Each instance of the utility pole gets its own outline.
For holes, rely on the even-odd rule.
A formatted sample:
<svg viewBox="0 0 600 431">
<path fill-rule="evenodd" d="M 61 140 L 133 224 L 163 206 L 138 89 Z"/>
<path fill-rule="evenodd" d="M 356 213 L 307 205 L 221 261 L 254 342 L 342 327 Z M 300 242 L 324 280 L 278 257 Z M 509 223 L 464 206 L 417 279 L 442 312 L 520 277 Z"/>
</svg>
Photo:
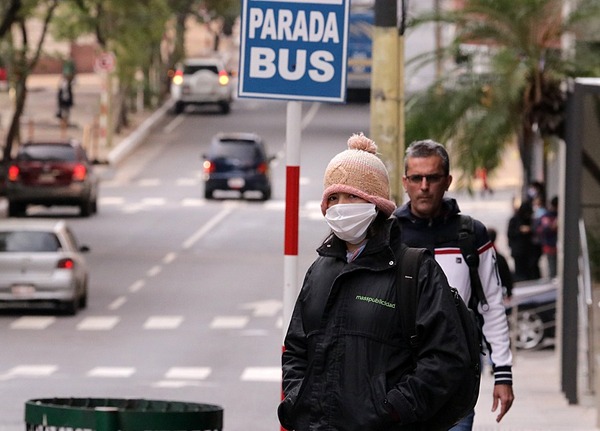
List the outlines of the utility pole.
<svg viewBox="0 0 600 431">
<path fill-rule="evenodd" d="M 402 199 L 402 181 L 404 141 L 404 18 L 405 0 L 375 0 L 375 10 L 373 36 L 371 95 L 371 136 L 378 146 L 389 172 L 392 198 L 396 203 L 400 203 Z M 397 3 L 401 3 L 400 26 L 398 24 L 398 7 Z"/>
</svg>

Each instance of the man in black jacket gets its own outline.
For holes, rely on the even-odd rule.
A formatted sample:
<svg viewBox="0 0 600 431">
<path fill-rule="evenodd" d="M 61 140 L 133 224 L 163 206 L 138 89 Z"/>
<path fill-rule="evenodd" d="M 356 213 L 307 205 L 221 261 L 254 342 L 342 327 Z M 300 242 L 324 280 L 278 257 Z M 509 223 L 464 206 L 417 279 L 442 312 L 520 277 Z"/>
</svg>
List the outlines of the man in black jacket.
<svg viewBox="0 0 600 431">
<path fill-rule="evenodd" d="M 461 252 L 458 237 L 460 225 L 459 208 L 456 200 L 443 197 L 452 182 L 449 157 L 445 148 L 440 144 L 431 140 L 415 141 L 407 148 L 405 156 L 405 174 L 403 178 L 403 185 L 411 200 L 394 212 L 402 227 L 402 239 L 408 246 L 428 248 L 443 269 L 450 285 L 458 290 L 465 303 L 469 305 L 472 292 L 469 268 Z M 512 386 L 512 359 L 508 326 L 496 262 L 496 256 L 485 227 L 479 220 L 473 220 L 474 224 L 476 247 L 479 258 L 478 272 L 487 302 L 486 306 L 479 304 L 477 310 L 483 321 L 482 330 L 493 365 L 495 383 L 493 394 L 492 412 L 500 409 L 496 419 L 498 423 L 511 407 L 514 397 Z M 467 431 L 472 429 L 474 412 L 457 425 L 451 431 Z"/>
</svg>

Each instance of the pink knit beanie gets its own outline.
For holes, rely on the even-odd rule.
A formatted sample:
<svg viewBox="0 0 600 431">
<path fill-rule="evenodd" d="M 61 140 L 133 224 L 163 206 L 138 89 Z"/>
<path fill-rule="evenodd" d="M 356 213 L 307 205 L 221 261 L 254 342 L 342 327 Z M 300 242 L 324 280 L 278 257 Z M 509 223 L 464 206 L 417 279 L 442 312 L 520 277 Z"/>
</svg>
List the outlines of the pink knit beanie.
<svg viewBox="0 0 600 431">
<path fill-rule="evenodd" d="M 388 173 L 384 163 L 376 156 L 377 145 L 361 133 L 352 135 L 348 141 L 348 149 L 334 156 L 326 168 L 324 179 L 324 191 L 321 206 L 322 214 L 326 212 L 328 199 L 332 194 L 341 192 L 355 195 L 373 204 L 387 216 L 391 215 L 397 206 L 390 199 L 390 191 Z"/>
</svg>

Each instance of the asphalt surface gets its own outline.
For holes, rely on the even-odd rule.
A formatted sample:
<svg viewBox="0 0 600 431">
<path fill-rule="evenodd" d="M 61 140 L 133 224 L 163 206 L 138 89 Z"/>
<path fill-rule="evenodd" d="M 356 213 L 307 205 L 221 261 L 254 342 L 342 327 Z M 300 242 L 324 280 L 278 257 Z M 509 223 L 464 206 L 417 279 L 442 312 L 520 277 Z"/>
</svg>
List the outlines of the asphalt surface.
<svg viewBox="0 0 600 431">
<path fill-rule="evenodd" d="M 514 431 L 582 431 L 600 430 L 597 424 L 597 410 L 595 398 L 582 389 L 578 405 L 569 405 L 561 391 L 559 348 L 525 352 L 519 351 L 515 353 L 514 374 L 514 390 L 516 398 L 513 407 L 500 424 L 495 423 L 496 414 L 491 413 L 493 381 L 488 369 L 482 380 L 481 393 L 476 410 L 475 431 L 497 430 Z M 23 139 L 58 139 L 69 137 L 85 141 L 91 158 L 105 162 L 108 169 L 118 169 L 119 161 L 133 152 L 137 146 L 142 145 L 146 134 L 155 122 L 167 112 L 169 105 L 164 105 L 155 112 L 144 112 L 131 115 L 131 127 L 114 136 L 111 146 L 101 147 L 93 140 L 88 138 L 100 111 L 100 95 L 102 83 L 98 75 L 78 75 L 73 88 L 75 102 L 68 128 L 62 131 L 56 116 L 56 95 L 60 77 L 56 75 L 32 75 L 27 82 L 29 91 L 22 126 Z M 489 180 L 495 191 L 494 195 L 487 198 L 489 202 L 509 201 L 518 181 L 518 160 L 509 157 L 500 173 Z M 4 140 L 12 115 L 9 93 L 0 90 L 0 139 Z M 6 205 L 0 197 L 0 206 Z M 501 248 L 503 240 L 499 238 Z M 585 388 L 583 383 L 578 387 Z"/>
</svg>

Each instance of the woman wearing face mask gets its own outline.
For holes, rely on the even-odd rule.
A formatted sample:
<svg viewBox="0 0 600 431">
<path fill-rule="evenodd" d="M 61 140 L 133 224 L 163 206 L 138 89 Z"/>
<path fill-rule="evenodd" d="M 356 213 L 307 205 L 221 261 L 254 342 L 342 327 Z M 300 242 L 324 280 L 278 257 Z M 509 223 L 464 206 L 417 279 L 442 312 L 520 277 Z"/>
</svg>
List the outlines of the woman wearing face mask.
<svg viewBox="0 0 600 431">
<path fill-rule="evenodd" d="M 390 199 L 388 174 L 384 164 L 376 155 L 377 148 L 374 142 L 361 134 L 352 136 L 348 142 L 349 149 L 335 156 L 326 168 L 321 209 L 332 232 L 318 249 L 318 257 L 308 270 L 287 331 L 282 358 L 284 398 L 278 409 L 278 416 L 283 427 L 289 430 L 334 431 L 421 430 L 419 423 L 432 418 L 440 407 L 446 403 L 460 383 L 456 370 L 467 365 L 466 344 L 445 276 L 433 258 L 426 254 L 419 269 L 418 283 L 417 330 L 420 336 L 419 352 L 414 366 L 409 347 L 401 329 L 401 306 L 397 306 L 397 258 L 400 248 L 400 232 L 396 219 L 390 217 L 396 206 Z"/>
</svg>

